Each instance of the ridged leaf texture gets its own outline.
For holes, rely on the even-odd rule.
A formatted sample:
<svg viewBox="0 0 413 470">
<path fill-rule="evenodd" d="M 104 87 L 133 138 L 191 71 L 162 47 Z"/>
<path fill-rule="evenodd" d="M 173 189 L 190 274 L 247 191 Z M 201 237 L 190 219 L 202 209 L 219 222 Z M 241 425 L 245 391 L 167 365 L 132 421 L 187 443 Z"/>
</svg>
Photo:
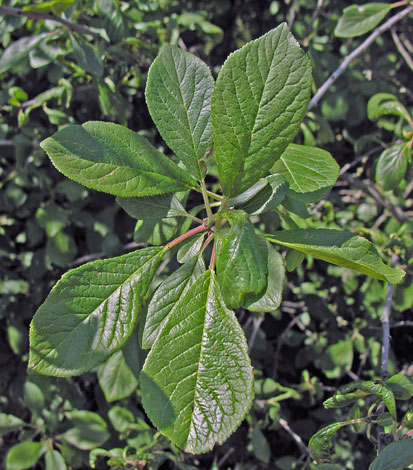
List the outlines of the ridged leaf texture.
<svg viewBox="0 0 413 470">
<path fill-rule="evenodd" d="M 209 67 L 201 60 L 192 54 L 173 46 L 166 46 L 154 61 L 149 72 L 145 95 L 150 114 L 164 140 L 193 175 L 198 178 L 204 177 L 198 161 L 212 148 L 211 117 L 211 99 L 214 82 Z"/>
<path fill-rule="evenodd" d="M 234 197 L 246 190 L 269 170 L 298 132 L 300 124 L 306 113 L 311 91 L 311 66 L 309 58 L 303 52 L 285 24 L 282 24 L 260 38 L 250 42 L 229 56 L 219 72 L 212 99 L 212 125 L 219 178 L 225 195 Z"/>
<path fill-rule="evenodd" d="M 374 245 L 367 240 L 350 232 L 337 230 L 321 229 L 300 229 L 298 230 L 292 230 L 280 231 L 265 237 L 271 242 L 279 244 L 299 251 L 317 258 L 331 263 L 358 271 L 371 277 L 393 283 L 399 283 L 406 273 L 399 269 L 392 268 L 384 264 Z"/>
<path fill-rule="evenodd" d="M 163 255 L 162 248 L 152 247 L 139 250 L 119 257 L 91 262 L 64 274 L 35 314 L 30 327 L 30 349 L 29 368 L 38 373 L 56 376 L 67 376 L 78 375 L 94 367 L 105 360 L 124 345 L 132 333 L 136 323 L 140 309 L 155 271 Z"/>
<path fill-rule="evenodd" d="M 145 350 L 151 348 L 157 336 L 158 336 L 168 317 L 177 307 L 180 299 L 186 294 L 188 290 L 205 269 L 205 265 L 202 257 L 196 257 L 191 260 L 179 268 L 169 276 L 159 285 L 152 298 L 149 304 L 142 339 L 142 346 Z"/>
<path fill-rule="evenodd" d="M 178 446 L 188 452 L 201 453 L 209 451 L 215 444 L 224 442 L 238 426 L 250 408 L 253 396 L 253 373 L 248 355 L 247 344 L 243 331 L 233 313 L 225 307 L 214 273 L 209 270 L 201 275 L 179 302 L 177 307 L 169 317 L 147 358 L 141 376 L 141 383 L 144 408 L 155 426 Z"/>
<path fill-rule="evenodd" d="M 218 230 L 216 234 L 216 263 L 217 277 L 221 287 L 227 308 L 240 308 L 247 296 L 255 297 L 264 291 L 267 284 L 267 263 L 266 242 L 256 234 L 253 226 L 247 214 L 243 211 L 228 211 L 221 214 L 230 217 L 231 228 L 227 230 Z"/>
<path fill-rule="evenodd" d="M 67 126 L 42 142 L 41 146 L 51 159 L 57 169 L 69 178 L 92 189 L 123 197 L 130 197 L 151 196 L 185 190 L 196 185 L 196 180 L 150 144 L 148 140 L 131 130 L 116 124 L 104 122 L 90 121 L 81 126 L 77 125 Z"/>
</svg>

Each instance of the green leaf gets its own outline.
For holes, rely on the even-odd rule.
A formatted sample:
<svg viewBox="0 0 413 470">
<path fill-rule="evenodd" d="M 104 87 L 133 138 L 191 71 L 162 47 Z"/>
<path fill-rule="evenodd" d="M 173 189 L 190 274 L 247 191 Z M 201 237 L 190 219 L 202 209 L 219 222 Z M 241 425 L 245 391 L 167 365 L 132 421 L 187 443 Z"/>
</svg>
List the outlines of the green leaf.
<svg viewBox="0 0 413 470">
<path fill-rule="evenodd" d="M 7 433 L 16 429 L 23 427 L 26 423 L 13 415 L 4 413 L 0 413 L 0 436 L 2 436 Z"/>
<path fill-rule="evenodd" d="M 396 96 L 388 93 L 377 93 L 370 98 L 368 102 L 367 108 L 368 116 L 370 120 L 375 120 L 379 119 L 382 115 L 393 115 L 401 117 L 410 123 L 410 117 L 408 112 L 404 106 L 398 101 Z"/>
<path fill-rule="evenodd" d="M 123 351 L 118 351 L 110 357 L 105 364 L 99 368 L 98 375 L 99 384 L 105 396 L 106 401 L 111 402 L 123 399 L 131 395 L 138 386 L 138 382 L 126 361 L 125 360 Z"/>
<path fill-rule="evenodd" d="M 127 408 L 119 406 L 115 406 L 108 411 L 108 416 L 112 425 L 115 430 L 121 433 L 127 431 L 135 421 L 135 418 L 132 412 Z"/>
<path fill-rule="evenodd" d="M 258 426 L 253 429 L 251 441 L 254 454 L 257 458 L 263 462 L 269 464 L 271 456 L 271 452 L 270 447 L 266 438 Z"/>
<path fill-rule="evenodd" d="M 224 217 L 230 218 L 231 228 L 217 230 L 215 238 L 217 276 L 227 308 L 240 308 L 250 295 L 255 299 L 257 295 L 263 293 L 267 283 L 267 250 L 265 241 L 256 234 L 253 226 L 247 214 L 242 211 L 226 211 L 220 213 Z"/>
<path fill-rule="evenodd" d="M 47 298 L 37 311 L 32 321 L 30 331 L 30 349 L 29 368 L 39 373 L 58 376 L 70 376 L 80 374 L 98 365 L 123 346 L 132 333 L 143 301 L 156 269 L 163 256 L 162 248 L 150 247 L 121 256 L 105 260 L 98 260 L 81 266 L 66 273 L 52 290 Z"/>
<path fill-rule="evenodd" d="M 135 243 L 143 243 L 157 246 L 166 244 L 176 233 L 178 226 L 178 220 L 174 218 L 167 218 L 159 220 L 152 219 L 142 220 L 138 220 L 135 227 L 134 238 Z"/>
<path fill-rule="evenodd" d="M 383 19 L 392 8 L 391 4 L 387 3 L 369 3 L 362 5 L 351 5 L 343 10 L 343 14 L 340 18 L 334 32 L 335 36 L 339 37 L 348 38 L 360 36 L 375 28 Z"/>
<path fill-rule="evenodd" d="M 405 274 L 402 270 L 389 267 L 383 263 L 374 245 L 367 240 L 363 238 L 346 231 L 323 229 L 310 229 L 300 230 L 292 230 L 280 231 L 265 237 L 271 242 L 276 243 L 291 248 L 320 259 L 331 263 L 358 271 L 371 277 L 393 283 L 399 283 Z"/>
<path fill-rule="evenodd" d="M 300 124 L 306 113 L 309 100 L 312 80 L 310 60 L 303 52 L 285 24 L 282 24 L 260 38 L 249 43 L 229 56 L 219 72 L 212 98 L 212 125 L 219 178 L 225 195 L 233 197 L 239 195 L 268 172 L 298 132 Z"/>
<path fill-rule="evenodd" d="M 58 16 L 64 11 L 68 9 L 74 2 L 74 0 L 49 0 L 51 1 L 46 1 L 39 4 L 28 5 L 23 7 L 23 11 L 32 11 L 40 13 L 51 13 Z"/>
<path fill-rule="evenodd" d="M 152 298 L 149 304 L 142 339 L 142 348 L 147 349 L 151 348 L 156 338 L 162 330 L 168 318 L 176 309 L 180 300 L 188 291 L 195 281 L 205 269 L 205 265 L 202 257 L 197 257 L 192 259 L 174 272 L 169 276 L 159 285 Z"/>
<path fill-rule="evenodd" d="M 43 141 L 40 145 L 49 156 L 56 167 L 60 171 L 66 176 L 87 187 L 118 196 L 127 197 L 153 196 L 159 194 L 172 193 L 193 187 L 197 181 L 156 149 L 142 136 L 120 125 L 104 122 L 90 121 L 81 126 L 71 125 L 60 130 L 52 136 Z"/>
<path fill-rule="evenodd" d="M 25 403 L 32 413 L 34 413 L 38 416 L 41 415 L 45 405 L 45 399 L 44 394 L 40 387 L 36 384 L 30 381 L 26 381 L 23 388 L 23 395 Z"/>
<path fill-rule="evenodd" d="M 253 374 L 247 351 L 247 343 L 243 332 L 233 313 L 225 307 L 214 273 L 209 270 L 200 276 L 178 303 L 152 348 L 146 360 L 141 376 L 143 405 L 148 415 L 157 428 L 178 446 L 188 452 L 201 453 L 211 450 L 215 443 L 222 443 L 228 438 L 244 418 L 251 405 L 253 396 Z"/>
<path fill-rule="evenodd" d="M 317 461 L 330 460 L 332 441 L 333 436 L 338 430 L 347 425 L 347 422 L 337 422 L 326 426 L 321 429 L 312 436 L 309 442 L 308 447 L 310 452 L 313 459 Z"/>
<path fill-rule="evenodd" d="M 280 255 L 268 242 L 267 244 L 268 260 L 267 258 L 268 274 L 267 285 L 264 294 L 255 301 L 247 302 L 243 306 L 251 311 L 260 312 L 270 312 L 276 310 L 280 305 L 282 298 L 282 293 L 284 285 L 285 273 L 282 257 Z"/>
<path fill-rule="evenodd" d="M 66 470 L 67 468 L 65 461 L 62 455 L 56 450 L 52 449 L 48 449 L 45 455 L 45 464 L 46 470 Z"/>
<path fill-rule="evenodd" d="M 71 37 L 74 55 L 75 58 L 78 65 L 87 72 L 94 76 L 99 77 L 103 76 L 103 65 L 101 60 L 96 54 L 92 47 L 82 40 L 78 40 L 72 35 Z"/>
<path fill-rule="evenodd" d="M 75 425 L 62 434 L 62 438 L 67 442 L 79 449 L 84 450 L 90 450 L 103 444 L 110 436 L 109 432 L 107 430 L 107 425 L 101 416 L 93 412 L 82 410 L 73 410 L 65 413 L 67 418 Z"/>
<path fill-rule="evenodd" d="M 212 147 L 211 120 L 211 99 L 214 82 L 210 70 L 207 65 L 194 55 L 173 46 L 166 46 L 155 60 L 149 71 L 145 95 L 150 114 L 164 140 L 195 177 L 203 178 L 203 171 L 200 167 L 200 161 Z"/>
<path fill-rule="evenodd" d="M 410 150 L 409 143 L 396 143 L 383 151 L 378 158 L 375 175 L 376 182 L 380 184 L 385 191 L 395 189 L 402 181 L 405 175 L 410 157 Z"/>
<path fill-rule="evenodd" d="M 318 191 L 322 189 L 332 187 L 335 183 L 339 174 L 339 166 L 328 152 L 319 148 L 293 144 L 290 144 L 272 168 L 272 173 L 280 173 L 288 183 L 291 189 L 297 193 L 306 193 Z"/>
<path fill-rule="evenodd" d="M 175 195 L 171 194 L 165 195 L 151 196 L 135 198 L 127 198 L 117 197 L 116 200 L 121 207 L 133 218 L 141 220 L 156 219 L 160 219 L 172 217 L 177 217 L 187 215 L 186 211 Z"/>
<path fill-rule="evenodd" d="M 50 33 L 41 33 L 41 34 L 20 38 L 5 49 L 0 59 L 0 74 L 3 73 L 18 63 L 29 54 L 29 52 L 33 49 L 44 39 L 50 35 Z"/>
<path fill-rule="evenodd" d="M 412 378 L 402 374 L 395 374 L 387 380 L 386 384 L 386 388 L 390 389 L 393 393 L 395 398 L 401 400 L 409 400 L 413 395 L 413 382 Z"/>
<path fill-rule="evenodd" d="M 409 438 L 393 442 L 386 446 L 370 465 L 368 470 L 401 470 L 413 463 L 413 438 Z"/>
<path fill-rule="evenodd" d="M 228 206 L 235 206 L 251 215 L 258 215 L 266 212 L 274 208 L 283 201 L 284 198 L 288 191 L 288 185 L 282 175 L 272 175 L 262 178 L 248 190 L 235 198 L 228 200 Z M 254 190 L 259 187 L 258 191 Z"/>
<path fill-rule="evenodd" d="M 12 447 L 8 452 L 5 461 L 5 466 L 6 470 L 23 470 L 31 468 L 35 465 L 41 456 L 44 452 L 44 445 L 40 442 L 33 442 L 27 441 L 18 444 Z"/>
<path fill-rule="evenodd" d="M 177 251 L 177 259 L 179 263 L 185 263 L 189 261 L 198 255 L 203 245 L 206 233 L 201 233 L 200 235 L 193 237 L 189 238 L 186 242 L 182 244 L 181 248 Z"/>
</svg>

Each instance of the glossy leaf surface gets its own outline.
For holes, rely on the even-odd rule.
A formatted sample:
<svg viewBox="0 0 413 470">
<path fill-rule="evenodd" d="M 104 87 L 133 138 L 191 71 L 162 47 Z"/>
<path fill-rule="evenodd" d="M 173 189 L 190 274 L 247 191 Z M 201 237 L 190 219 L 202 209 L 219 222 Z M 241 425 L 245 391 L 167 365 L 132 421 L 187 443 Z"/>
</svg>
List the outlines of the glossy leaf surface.
<svg viewBox="0 0 413 470">
<path fill-rule="evenodd" d="M 70 376 L 80 374 L 98 365 L 123 346 L 133 331 L 144 298 L 155 271 L 163 255 L 161 249 L 153 247 L 140 250 L 118 257 L 89 263 L 66 273 L 53 289 L 45 301 L 37 311 L 32 321 L 30 331 L 30 351 L 29 368 L 39 373 L 58 376 Z"/>
<path fill-rule="evenodd" d="M 405 273 L 399 269 L 392 268 L 384 264 L 373 244 L 361 237 L 345 231 L 322 229 L 309 229 L 305 230 L 294 230 L 280 231 L 265 237 L 270 241 L 302 252 L 331 263 L 358 271 L 371 277 L 392 283 L 396 283 L 400 282 Z"/>
<path fill-rule="evenodd" d="M 142 339 L 142 346 L 145 350 L 151 348 L 156 338 L 162 329 L 168 317 L 177 307 L 180 300 L 187 292 L 192 285 L 205 269 L 204 261 L 200 256 L 191 260 L 182 266 L 169 276 L 159 285 L 152 298 L 149 304 Z"/>
<path fill-rule="evenodd" d="M 368 470 L 398 470 L 406 468 L 411 464 L 413 464 L 413 439 L 411 438 L 393 442 L 386 446 L 370 465 Z"/>
<path fill-rule="evenodd" d="M 49 156 L 56 167 L 60 171 L 66 176 L 83 185 L 96 190 L 123 197 L 138 197 L 169 193 L 190 188 L 197 183 L 194 179 L 151 145 L 144 137 L 120 125 L 104 122 L 90 121 L 81 126 L 75 125 L 67 126 L 42 142 L 41 146 Z"/>
<path fill-rule="evenodd" d="M 177 217 L 185 215 L 186 211 L 175 195 L 171 194 L 167 194 L 165 195 L 151 196 L 135 198 L 127 198 L 117 197 L 116 202 L 132 217 L 140 220 L 157 219 L 162 219 L 172 217 Z"/>
<path fill-rule="evenodd" d="M 242 306 L 247 296 L 256 296 L 264 291 L 267 284 L 267 253 L 265 241 L 257 235 L 248 215 L 242 211 L 226 211 L 221 214 L 226 217 L 230 218 L 231 228 L 217 231 L 216 236 L 216 264 L 217 276 L 227 308 L 238 308 Z"/>
<path fill-rule="evenodd" d="M 250 408 L 253 395 L 253 376 L 248 354 L 248 349 L 244 334 L 233 313 L 225 307 L 214 273 L 209 270 L 200 276 L 178 303 L 148 355 L 141 376 L 143 404 L 148 415 L 159 430 L 185 451 L 195 453 L 207 452 L 217 443 L 224 442 L 238 426 Z"/>
<path fill-rule="evenodd" d="M 407 169 L 410 157 L 410 149 L 408 143 L 396 143 L 383 151 L 378 158 L 375 175 L 376 182 L 380 184 L 385 191 L 395 189 L 400 184 L 404 177 Z"/>
<path fill-rule="evenodd" d="M 324 188 L 331 187 L 335 184 L 339 173 L 339 166 L 328 152 L 319 148 L 294 144 L 290 144 L 272 168 L 272 172 L 281 174 L 288 183 L 291 189 L 297 193 L 305 193 L 314 192 Z"/>
<path fill-rule="evenodd" d="M 347 38 L 360 36 L 375 28 L 383 19 L 392 8 L 391 4 L 387 3 L 378 3 L 370 3 L 362 5 L 351 5 L 343 10 L 343 14 L 340 18 L 334 32 L 337 37 Z"/>
<path fill-rule="evenodd" d="M 200 168 L 199 160 L 212 148 L 211 119 L 211 99 L 214 82 L 210 70 L 207 65 L 194 55 L 173 46 L 166 46 L 154 61 L 149 72 L 145 95 L 150 114 L 164 140 L 193 175 L 198 178 L 203 177 L 203 172 Z"/>
<path fill-rule="evenodd" d="M 41 442 L 37 442 L 25 441 L 11 447 L 7 454 L 5 461 L 5 466 L 6 470 L 23 470 L 32 468 L 36 463 L 45 450 L 45 446 Z"/>
<path fill-rule="evenodd" d="M 282 24 L 260 38 L 249 43 L 229 56 L 219 72 L 212 99 L 212 125 L 217 163 L 220 181 L 225 195 L 233 197 L 240 194 L 253 184 L 268 171 L 293 139 L 307 110 L 311 86 L 311 66 L 309 60 L 289 31 L 286 24 Z"/>
<path fill-rule="evenodd" d="M 45 456 L 45 464 L 46 470 L 66 470 L 67 467 L 64 459 L 61 453 L 56 450 L 52 449 L 49 448 L 46 453 Z"/>
<path fill-rule="evenodd" d="M 370 120 L 375 120 L 379 119 L 382 115 L 393 115 L 401 117 L 408 122 L 410 121 L 410 117 L 405 107 L 398 101 L 396 96 L 388 93 L 377 93 L 370 98 L 368 102 L 367 109 L 368 116 Z"/>
<path fill-rule="evenodd" d="M 0 436 L 16 429 L 18 429 L 24 426 L 26 423 L 19 418 L 11 414 L 1 413 L 0 414 Z"/>
</svg>

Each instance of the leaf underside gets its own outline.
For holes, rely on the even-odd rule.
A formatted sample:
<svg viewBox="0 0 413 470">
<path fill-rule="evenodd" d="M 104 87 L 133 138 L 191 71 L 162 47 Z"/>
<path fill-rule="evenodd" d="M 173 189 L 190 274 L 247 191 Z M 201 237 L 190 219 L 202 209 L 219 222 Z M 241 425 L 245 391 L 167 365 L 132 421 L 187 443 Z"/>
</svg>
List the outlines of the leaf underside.
<svg viewBox="0 0 413 470">
<path fill-rule="evenodd" d="M 78 375 L 96 366 L 122 347 L 133 332 L 141 306 L 155 271 L 163 255 L 162 248 L 151 247 L 136 251 L 119 257 L 91 262 L 64 274 L 34 316 L 30 328 L 30 349 L 29 368 L 38 373 L 56 376 L 67 376 Z"/>
<path fill-rule="evenodd" d="M 298 132 L 300 124 L 306 113 L 311 91 L 311 66 L 309 58 L 303 52 L 285 24 L 281 25 L 260 38 L 249 43 L 229 56 L 219 73 L 212 97 L 212 125 L 219 176 L 224 194 L 233 197 L 240 194 L 253 184 L 269 170 Z"/>
<path fill-rule="evenodd" d="M 148 415 L 156 427 L 176 444 L 187 452 L 200 453 L 209 451 L 215 444 L 224 442 L 238 426 L 250 408 L 253 396 L 253 374 L 248 355 L 247 345 L 243 331 L 233 313 L 225 307 L 214 273 L 209 270 L 202 274 L 178 303 L 152 348 L 146 360 L 141 376 L 143 404 Z"/>
</svg>

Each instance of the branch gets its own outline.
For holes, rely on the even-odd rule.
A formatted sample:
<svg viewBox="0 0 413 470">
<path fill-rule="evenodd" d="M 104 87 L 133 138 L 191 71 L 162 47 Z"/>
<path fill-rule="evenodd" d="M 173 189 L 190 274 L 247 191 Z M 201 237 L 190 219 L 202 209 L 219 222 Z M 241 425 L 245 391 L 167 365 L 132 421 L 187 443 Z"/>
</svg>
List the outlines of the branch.
<svg viewBox="0 0 413 470">
<path fill-rule="evenodd" d="M 4 7 L 0 6 L 0 15 L 9 15 L 19 17 L 26 17 L 30 19 L 37 20 L 47 20 L 54 21 L 60 23 L 72 31 L 74 31 L 88 35 L 93 37 L 97 39 L 104 39 L 98 34 L 85 27 L 56 16 L 55 15 L 38 13 L 30 11 L 25 11 L 17 8 L 9 7 Z"/>
<path fill-rule="evenodd" d="M 394 28 L 391 28 L 391 33 L 392 37 L 397 49 L 404 59 L 406 63 L 413 72 L 413 61 L 409 54 L 404 47 Z"/>
<path fill-rule="evenodd" d="M 374 42 L 377 37 L 390 28 L 404 17 L 413 11 L 413 6 L 409 6 L 393 16 L 379 27 L 364 41 L 351 53 L 344 59 L 342 63 L 318 90 L 317 92 L 310 102 L 307 110 L 309 110 L 317 106 L 320 100 L 329 88 L 346 69 L 351 62 Z"/>
<path fill-rule="evenodd" d="M 382 357 L 382 369 L 381 374 L 382 380 L 386 381 L 389 376 L 388 366 L 390 343 L 390 336 L 389 315 L 392 301 L 393 291 L 393 284 L 389 284 L 387 290 L 385 305 L 382 314 L 381 318 L 383 334 Z M 393 255 L 391 261 L 391 267 L 395 266 L 398 259 L 397 255 Z"/>
</svg>

